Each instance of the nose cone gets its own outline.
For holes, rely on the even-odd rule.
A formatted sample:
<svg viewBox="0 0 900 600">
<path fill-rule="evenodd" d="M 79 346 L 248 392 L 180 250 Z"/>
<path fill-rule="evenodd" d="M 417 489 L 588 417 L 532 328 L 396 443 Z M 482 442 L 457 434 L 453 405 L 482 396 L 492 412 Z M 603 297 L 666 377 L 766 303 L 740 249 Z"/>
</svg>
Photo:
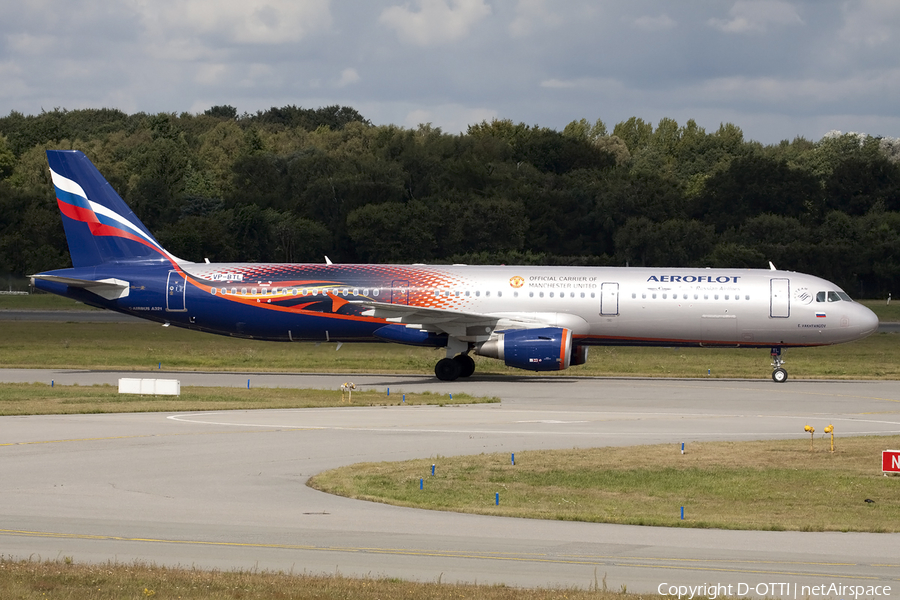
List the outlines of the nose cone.
<svg viewBox="0 0 900 600">
<path fill-rule="evenodd" d="M 858 331 L 859 338 L 865 337 L 877 331 L 879 324 L 878 316 L 871 310 L 861 304 L 856 303 L 857 313 L 855 317 L 855 323 L 851 323 Z"/>
</svg>

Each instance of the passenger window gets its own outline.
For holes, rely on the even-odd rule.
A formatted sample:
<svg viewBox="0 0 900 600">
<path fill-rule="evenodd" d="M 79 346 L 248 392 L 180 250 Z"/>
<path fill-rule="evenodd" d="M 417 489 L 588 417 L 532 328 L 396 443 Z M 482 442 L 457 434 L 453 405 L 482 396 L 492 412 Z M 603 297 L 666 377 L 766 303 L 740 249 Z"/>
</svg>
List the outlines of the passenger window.
<svg viewBox="0 0 900 600">
<path fill-rule="evenodd" d="M 554 292 L 550 292 L 549 295 L 550 298 L 553 298 L 554 296 Z"/>
<path fill-rule="evenodd" d="M 717 294 L 714 295 L 714 300 L 718 300 L 719 299 L 719 295 Z"/>
<path fill-rule="evenodd" d="M 544 296 L 544 292 L 539 292 L 539 297 L 543 298 Z"/>
<path fill-rule="evenodd" d="M 485 296 L 488 297 L 490 296 L 490 291 L 486 291 Z"/>
<path fill-rule="evenodd" d="M 642 293 L 642 299 L 646 299 L 646 293 Z"/>
<path fill-rule="evenodd" d="M 502 291 L 498 291 L 497 294 L 498 297 L 502 297 Z"/>
<path fill-rule="evenodd" d="M 476 297 L 480 297 L 480 291 L 476 291 L 475 293 Z"/>
<path fill-rule="evenodd" d="M 699 297 L 699 295 L 695 293 L 694 296 L 694 300 L 697 300 Z"/>
<path fill-rule="evenodd" d="M 518 298 L 518 294 L 519 295 L 518 291 L 515 291 L 514 293 L 514 297 L 517 298 Z"/>
<path fill-rule="evenodd" d="M 729 300 L 730 298 L 728 294 L 727 293 L 724 297 L 725 300 Z"/>
<path fill-rule="evenodd" d="M 652 299 L 656 299 L 657 297 L 656 293 L 653 293 L 652 295 Z"/>
<path fill-rule="evenodd" d="M 667 299 L 667 294 L 665 293 L 662 294 L 662 299 Z"/>
<path fill-rule="evenodd" d="M 750 300 L 749 295 L 745 295 L 745 300 L 749 301 Z"/>
<path fill-rule="evenodd" d="M 212 289 L 211 287 L 211 293 L 212 295 L 216 295 L 217 293 L 217 289 L 213 287 Z"/>
<path fill-rule="evenodd" d="M 580 295 L 581 298 L 584 298 L 585 297 L 585 293 L 583 292 L 581 292 Z"/>
<path fill-rule="evenodd" d="M 534 293 L 533 292 L 529 292 L 529 297 L 534 297 Z"/>
<path fill-rule="evenodd" d="M 593 292 L 591 292 L 590 296 L 591 298 L 595 298 L 595 293 Z"/>
<path fill-rule="evenodd" d="M 232 295 L 236 295 L 237 293 L 237 288 L 232 288 L 231 293 Z"/>
<path fill-rule="evenodd" d="M 379 294 L 379 289 L 374 289 L 373 292 L 373 296 L 377 297 Z"/>
<path fill-rule="evenodd" d="M 368 296 L 369 294 L 369 290 L 367 289 L 363 289 L 362 294 L 364 296 Z"/>
</svg>

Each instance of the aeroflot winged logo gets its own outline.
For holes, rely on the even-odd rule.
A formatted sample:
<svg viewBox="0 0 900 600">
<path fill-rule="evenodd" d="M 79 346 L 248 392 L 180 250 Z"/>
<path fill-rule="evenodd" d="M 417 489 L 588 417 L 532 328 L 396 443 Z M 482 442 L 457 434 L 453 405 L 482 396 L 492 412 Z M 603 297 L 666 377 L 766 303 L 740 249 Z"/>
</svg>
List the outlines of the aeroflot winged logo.
<svg viewBox="0 0 900 600">
<path fill-rule="evenodd" d="M 652 275 L 646 280 L 649 282 L 672 283 L 737 283 L 741 276 L 727 276 L 721 275 L 717 276 L 697 275 Z"/>
<path fill-rule="evenodd" d="M 169 255 L 155 240 L 125 218 L 106 207 L 87 198 L 87 194 L 78 183 L 59 174 L 51 169 L 51 176 L 56 189 L 59 208 L 64 215 L 72 219 L 86 223 L 89 227 L 92 234 L 96 236 L 116 236 L 126 238 L 150 247 L 169 258 Z"/>
</svg>

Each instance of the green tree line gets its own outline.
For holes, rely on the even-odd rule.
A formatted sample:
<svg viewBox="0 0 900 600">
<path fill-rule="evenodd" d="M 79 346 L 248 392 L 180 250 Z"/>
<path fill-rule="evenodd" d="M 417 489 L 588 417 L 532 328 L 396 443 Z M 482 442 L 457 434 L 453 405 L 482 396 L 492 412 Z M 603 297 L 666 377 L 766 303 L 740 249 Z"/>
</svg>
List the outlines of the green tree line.
<svg viewBox="0 0 900 600">
<path fill-rule="evenodd" d="M 710 133 L 695 123 L 663 119 L 655 125 L 635 117 L 609 128 L 601 121 L 575 120 L 561 131 L 501 119 L 472 125 L 464 134 L 448 134 L 435 127 L 375 126 L 351 107 L 333 106 L 316 109 L 288 106 L 242 115 L 232 106 L 215 106 L 201 114 L 129 114 L 113 109 L 55 110 L 27 116 L 15 111 L 0 119 L 0 272 L 20 276 L 71 264 L 44 153 L 45 149 L 82 149 L 169 252 L 189 260 L 321 262 L 326 254 L 335 262 L 614 265 L 766 268 L 770 260 L 780 268 L 820 275 L 859 297 L 879 297 L 900 286 L 900 141 L 857 134 L 829 134 L 817 142 L 801 138 L 769 146 L 745 139 L 740 127 L 726 123 Z"/>
</svg>

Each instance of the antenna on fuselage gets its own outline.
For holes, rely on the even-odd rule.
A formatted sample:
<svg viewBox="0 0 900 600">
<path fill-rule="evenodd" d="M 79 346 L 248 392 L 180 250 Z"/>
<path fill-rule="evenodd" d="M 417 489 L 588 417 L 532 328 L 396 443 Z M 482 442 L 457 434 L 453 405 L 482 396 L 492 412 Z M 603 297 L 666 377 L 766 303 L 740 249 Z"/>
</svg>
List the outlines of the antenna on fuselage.
<svg viewBox="0 0 900 600">
<path fill-rule="evenodd" d="M 326 265 L 330 265 L 334 264 L 332 262 L 327 255 L 325 255 L 325 259 Z"/>
<path fill-rule="evenodd" d="M 774 271 L 778 270 L 777 269 L 771 261 L 768 262 L 770 270 Z"/>
</svg>

